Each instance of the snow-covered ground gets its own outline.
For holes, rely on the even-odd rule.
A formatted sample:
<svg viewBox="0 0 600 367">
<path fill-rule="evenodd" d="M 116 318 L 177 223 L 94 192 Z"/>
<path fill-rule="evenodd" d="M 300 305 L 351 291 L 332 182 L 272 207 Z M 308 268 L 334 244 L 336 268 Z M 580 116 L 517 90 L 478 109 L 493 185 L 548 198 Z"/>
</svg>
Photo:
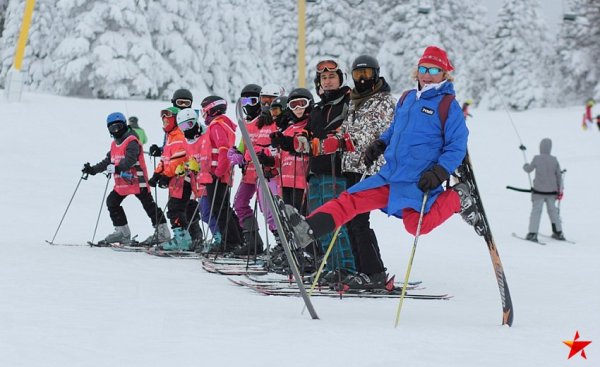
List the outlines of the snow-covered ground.
<svg viewBox="0 0 600 367">
<path fill-rule="evenodd" d="M 567 171 L 561 212 L 565 235 L 578 243 L 574 245 L 549 240 L 546 247 L 512 238 L 511 232 L 526 234 L 530 208 L 529 194 L 505 190 L 506 185 L 529 187 L 518 137 L 505 111 L 474 110 L 468 123 L 471 132 L 469 145 L 480 188 L 512 294 L 515 315 L 513 328 L 501 327 L 500 299 L 488 251 L 482 239 L 456 216 L 419 241 L 411 279 L 422 280 L 429 293 L 449 292 L 454 298 L 448 301 L 405 300 L 400 327 L 393 329 L 397 300 L 312 299 L 321 320 L 313 321 L 302 309 L 302 299 L 264 297 L 230 284 L 225 277 L 204 273 L 198 261 L 155 258 L 148 255 L 84 247 L 48 246 L 43 240 L 51 239 L 80 176 L 82 163 L 99 161 L 107 151 L 111 140 L 105 126 L 105 115 L 115 110 L 138 116 L 152 143 L 161 143 L 161 124 L 157 112 L 168 103 L 65 98 L 39 94 L 25 94 L 22 103 L 0 103 L 3 173 L 0 183 L 0 366 L 242 366 L 600 366 L 600 245 L 598 239 L 600 132 L 595 126 L 584 132 L 580 127 L 582 108 L 541 109 L 511 114 L 529 160 L 537 153 L 540 139 L 548 136 L 554 141 L 553 152 Z M 106 180 L 99 175 L 82 182 L 55 242 L 84 242 L 91 239 Z M 388 271 L 402 279 L 413 240 L 399 221 L 375 212 L 373 222 Z M 124 201 L 132 230 L 144 239 L 153 230 L 136 198 Z M 586 348 L 587 361 L 578 355 L 567 361 L 569 349 L 561 341 L 572 340 L 576 331 L 592 344 Z M 112 230 L 104 204 L 97 239 Z M 540 231 L 552 232 L 545 212 Z M 164 205 L 166 194 L 162 190 L 159 202 Z"/>
</svg>

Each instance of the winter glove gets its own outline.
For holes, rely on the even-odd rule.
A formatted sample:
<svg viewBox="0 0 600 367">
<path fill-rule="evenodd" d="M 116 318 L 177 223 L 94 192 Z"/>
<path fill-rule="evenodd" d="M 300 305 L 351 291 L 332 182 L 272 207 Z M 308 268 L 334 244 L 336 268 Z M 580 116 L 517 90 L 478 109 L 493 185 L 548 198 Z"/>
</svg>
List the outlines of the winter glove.
<svg viewBox="0 0 600 367">
<path fill-rule="evenodd" d="M 148 180 L 148 184 L 152 187 L 156 187 L 156 186 L 162 175 L 158 173 L 154 173 L 152 177 Z"/>
<path fill-rule="evenodd" d="M 186 174 L 186 169 L 183 163 L 182 163 L 178 165 L 175 170 L 175 174 L 179 176 L 182 176 Z"/>
<path fill-rule="evenodd" d="M 151 147 L 150 145 L 149 152 L 150 156 L 156 157 L 160 157 L 162 154 L 162 149 L 155 144 L 154 143 Z"/>
<path fill-rule="evenodd" d="M 230 163 L 231 166 L 238 165 L 243 165 L 245 162 L 244 157 L 240 151 L 235 147 L 231 147 L 227 152 L 227 158 L 229 159 Z"/>
<path fill-rule="evenodd" d="M 422 192 L 426 192 L 436 188 L 442 183 L 448 179 L 449 175 L 445 168 L 441 166 L 436 164 L 429 170 L 423 173 L 420 178 L 417 185 Z"/>
<path fill-rule="evenodd" d="M 158 186 L 161 188 L 168 188 L 170 180 L 170 178 L 164 175 L 160 175 L 160 177 L 158 181 Z"/>
<path fill-rule="evenodd" d="M 307 136 L 303 134 L 299 134 L 294 136 L 293 141 L 294 150 L 298 153 L 303 154 L 309 154 L 311 151 L 311 145 L 308 140 Z"/>
<path fill-rule="evenodd" d="M 385 142 L 380 139 L 377 139 L 368 145 L 365 151 L 364 156 L 364 162 L 367 167 L 373 166 L 373 164 L 378 158 L 382 154 L 383 154 L 387 146 Z"/>
<path fill-rule="evenodd" d="M 271 167 L 275 165 L 275 158 L 271 156 L 266 155 L 263 151 L 259 151 L 257 154 L 258 161 L 264 166 L 269 167 Z"/>
<path fill-rule="evenodd" d="M 116 172 L 116 168 L 114 164 L 109 164 L 106 169 L 106 172 L 110 174 L 114 174 Z"/>
<path fill-rule="evenodd" d="M 336 152 L 340 149 L 340 141 L 337 137 L 333 135 L 328 135 L 322 142 L 322 154 L 332 154 Z"/>
<path fill-rule="evenodd" d="M 565 194 L 561 191 L 557 194 L 556 199 L 560 201 L 563 197 L 564 195 Z"/>
<path fill-rule="evenodd" d="M 193 172 L 198 173 L 200 169 L 199 163 L 198 163 L 194 157 L 192 157 L 185 163 L 185 167 L 189 170 Z"/>
<path fill-rule="evenodd" d="M 92 168 L 89 162 L 87 162 L 86 164 L 85 162 L 83 169 L 82 168 L 82 173 L 86 174 L 95 175 L 96 173 L 93 167 Z"/>
<path fill-rule="evenodd" d="M 271 144 L 272 147 L 276 148 L 280 146 L 282 142 L 284 136 L 282 132 L 278 131 L 277 131 L 270 134 Z"/>
</svg>

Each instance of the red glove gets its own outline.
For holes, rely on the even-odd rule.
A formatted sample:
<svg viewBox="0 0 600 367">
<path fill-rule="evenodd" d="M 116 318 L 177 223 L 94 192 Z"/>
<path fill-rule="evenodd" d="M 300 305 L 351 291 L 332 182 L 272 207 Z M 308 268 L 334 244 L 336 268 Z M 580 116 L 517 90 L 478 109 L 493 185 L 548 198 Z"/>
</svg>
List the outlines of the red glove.
<svg viewBox="0 0 600 367">
<path fill-rule="evenodd" d="M 322 154 L 332 154 L 336 152 L 340 149 L 340 141 L 337 137 L 333 135 L 328 135 L 322 142 Z"/>
<path fill-rule="evenodd" d="M 348 152 L 354 152 L 356 151 L 354 143 L 350 137 L 350 134 L 348 133 L 344 133 L 342 137 L 343 141 L 343 149 Z"/>
<path fill-rule="evenodd" d="M 562 200 L 564 194 L 562 191 L 558 193 L 556 197 L 556 199 L 560 201 L 561 200 Z"/>
</svg>

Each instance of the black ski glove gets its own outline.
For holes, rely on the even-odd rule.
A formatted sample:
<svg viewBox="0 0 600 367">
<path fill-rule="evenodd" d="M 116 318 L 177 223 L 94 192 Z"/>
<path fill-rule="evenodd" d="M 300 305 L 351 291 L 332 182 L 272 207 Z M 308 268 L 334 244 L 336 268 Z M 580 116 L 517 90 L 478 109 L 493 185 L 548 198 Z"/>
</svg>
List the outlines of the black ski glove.
<svg viewBox="0 0 600 367">
<path fill-rule="evenodd" d="M 364 162 L 367 167 L 370 167 L 378 158 L 382 154 L 383 154 L 387 146 L 385 142 L 379 139 L 377 139 L 368 145 L 365 151 L 364 156 Z"/>
<path fill-rule="evenodd" d="M 283 133 L 279 131 L 277 131 L 270 134 L 271 142 L 271 146 L 275 148 L 279 147 L 281 144 L 282 139 L 283 141 Z"/>
<path fill-rule="evenodd" d="M 96 173 L 94 169 L 90 164 L 89 162 L 88 162 L 84 164 L 82 171 L 82 173 L 86 174 L 95 175 Z"/>
<path fill-rule="evenodd" d="M 259 161 L 263 166 L 267 167 L 271 167 L 275 165 L 275 158 L 271 156 L 266 155 L 263 151 L 261 151 L 257 153 L 257 157 Z"/>
<path fill-rule="evenodd" d="M 154 187 L 156 187 L 157 183 L 159 182 L 160 178 L 162 175 L 158 173 L 154 173 L 153 175 L 148 181 L 149 186 Z"/>
<path fill-rule="evenodd" d="M 448 173 L 442 166 L 436 164 L 429 170 L 423 173 L 420 178 L 417 185 L 422 192 L 426 192 L 436 188 L 450 177 Z"/>
<path fill-rule="evenodd" d="M 149 151 L 150 156 L 156 157 L 160 157 L 162 154 L 162 149 L 155 144 L 154 144 L 150 146 Z"/>
<path fill-rule="evenodd" d="M 168 188 L 170 180 L 170 178 L 164 175 L 160 175 L 160 177 L 158 181 L 158 186 L 161 188 Z"/>
</svg>

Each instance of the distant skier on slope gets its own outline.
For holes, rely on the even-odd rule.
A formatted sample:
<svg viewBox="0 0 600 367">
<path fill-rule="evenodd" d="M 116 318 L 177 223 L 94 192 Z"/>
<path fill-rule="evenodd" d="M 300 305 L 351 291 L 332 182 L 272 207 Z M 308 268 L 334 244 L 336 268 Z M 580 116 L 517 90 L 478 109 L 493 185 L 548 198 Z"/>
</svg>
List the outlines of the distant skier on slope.
<svg viewBox="0 0 600 367">
<path fill-rule="evenodd" d="M 593 124 L 592 117 L 592 108 L 595 104 L 595 102 L 593 99 L 589 99 L 586 103 L 586 108 L 582 121 L 582 128 L 587 131 L 588 126 L 592 124 Z"/>
<path fill-rule="evenodd" d="M 526 237 L 527 240 L 538 242 L 537 236 L 540 223 L 541 212 L 545 202 L 552 225 L 552 238 L 559 240 L 565 240 L 562 230 L 562 226 L 559 212 L 556 206 L 555 202 L 561 200 L 563 196 L 563 183 L 561 170 L 557 158 L 550 154 L 552 147 L 552 141 L 548 138 L 543 138 L 540 143 L 540 154 L 535 156 L 531 163 L 525 163 L 523 169 L 528 173 L 535 170 L 535 177 L 533 182 L 532 199 L 532 209 L 530 217 L 529 232 Z"/>
</svg>

